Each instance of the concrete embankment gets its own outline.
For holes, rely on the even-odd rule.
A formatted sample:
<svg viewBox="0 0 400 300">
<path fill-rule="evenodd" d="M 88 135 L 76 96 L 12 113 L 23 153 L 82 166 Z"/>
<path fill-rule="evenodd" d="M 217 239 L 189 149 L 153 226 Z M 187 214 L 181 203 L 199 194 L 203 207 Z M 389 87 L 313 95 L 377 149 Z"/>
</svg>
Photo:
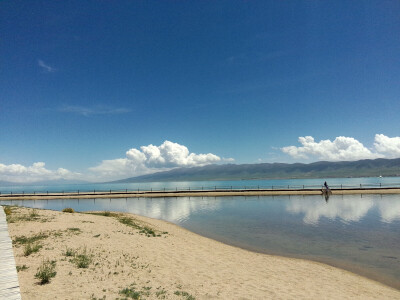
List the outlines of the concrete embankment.
<svg viewBox="0 0 400 300">
<path fill-rule="evenodd" d="M 0 299 L 17 300 L 21 299 L 19 283 L 17 273 L 16 266 L 13 253 L 12 242 L 8 232 L 8 227 L 6 219 L 6 215 L 4 211 L 2 206 L 0 206 Z"/>
<path fill-rule="evenodd" d="M 267 189 L 261 190 L 256 189 L 252 190 L 237 190 L 199 190 L 155 191 L 131 191 L 91 192 L 52 193 L 18 194 L 6 194 L 0 195 L 0 200 L 28 200 L 51 199 L 74 199 L 113 198 L 140 198 L 147 197 L 151 198 L 160 197 L 211 197 L 234 196 L 262 196 L 295 195 L 322 195 L 322 189 L 287 189 L 275 190 Z M 332 195 L 353 194 L 400 194 L 400 188 L 355 188 L 351 189 L 331 189 Z"/>
</svg>

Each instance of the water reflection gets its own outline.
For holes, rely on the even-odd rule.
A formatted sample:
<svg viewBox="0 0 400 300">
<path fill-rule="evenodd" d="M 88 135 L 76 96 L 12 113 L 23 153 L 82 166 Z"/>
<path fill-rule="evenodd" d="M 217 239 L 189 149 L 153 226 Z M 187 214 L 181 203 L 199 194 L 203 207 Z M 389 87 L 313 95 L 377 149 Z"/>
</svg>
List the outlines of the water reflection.
<svg viewBox="0 0 400 300">
<path fill-rule="evenodd" d="M 181 197 L 179 198 L 137 198 L 115 199 L 90 199 L 85 200 L 73 199 L 67 200 L 33 201 L 30 203 L 26 201 L 20 203 L 14 202 L 16 204 L 41 208 L 60 210 L 68 206 L 73 208 L 77 211 L 89 211 L 93 210 L 102 211 L 114 211 L 127 212 L 147 216 L 152 218 L 168 220 L 169 222 L 180 223 L 186 221 L 192 215 L 199 212 L 210 212 L 220 209 L 220 205 L 221 200 L 217 198 L 203 198 Z"/>
<path fill-rule="evenodd" d="M 307 224 L 317 225 L 320 219 L 323 217 L 333 220 L 337 218 L 344 222 L 358 222 L 363 218 L 374 205 L 374 201 L 370 198 L 357 198 L 344 200 L 340 198 L 331 197 L 329 202 L 321 201 L 321 198 L 314 197 L 316 198 L 308 198 L 306 201 L 300 198 L 290 199 L 287 204 L 286 211 L 293 214 L 304 214 L 303 222 Z"/>
<path fill-rule="evenodd" d="M 322 196 L 294 196 L 226 197 L 203 197 L 102 199 L 39 200 L 23 201 L 0 201 L 0 204 L 20 205 L 47 209 L 60 210 L 66 207 L 71 207 L 77 211 L 114 211 L 127 212 L 169 221 L 195 232 L 230 244 L 262 252 L 314 259 L 325 262 L 357 272 L 366 269 L 365 274 L 376 280 L 381 280 L 400 289 L 400 235 L 400 197 L 396 195 L 338 195 L 332 195 L 327 203 Z"/>
<path fill-rule="evenodd" d="M 180 223 L 188 219 L 191 215 L 201 211 L 205 212 L 210 211 L 218 210 L 220 206 L 219 201 L 215 199 L 211 201 L 207 199 L 208 200 L 185 197 L 181 199 L 173 199 L 169 198 L 159 199 L 139 199 L 135 201 L 127 201 L 127 211 L 131 213 L 137 213 L 149 216 L 153 218 L 162 219 L 177 223 Z"/>
<path fill-rule="evenodd" d="M 223 198 L 203 197 L 180 197 L 178 198 L 134 198 L 112 199 L 88 199 L 48 200 L 1 201 L 2 204 L 20 205 L 48 209 L 61 210 L 66 207 L 71 207 L 78 211 L 103 210 L 127 212 L 170 221 L 176 223 L 182 223 L 189 219 L 193 215 L 222 210 L 226 203 L 227 197 Z M 359 222 L 364 217 L 375 207 L 380 217 L 380 221 L 384 223 L 392 223 L 393 221 L 400 220 L 400 197 L 393 195 L 388 196 L 374 195 L 365 195 L 361 197 L 359 195 L 331 196 L 327 202 L 321 197 L 286 196 L 274 197 L 258 197 L 257 201 L 264 202 L 268 202 L 272 199 L 279 199 L 283 206 L 286 212 L 292 215 L 305 215 L 302 219 L 305 224 L 312 225 L 318 225 L 322 218 L 326 218 L 332 221 L 337 219 L 342 222 L 346 223 L 353 222 Z M 236 197 L 235 200 L 240 202 L 244 205 L 245 198 Z M 229 202 L 234 204 L 233 198 Z"/>
<path fill-rule="evenodd" d="M 382 199 L 377 200 L 377 205 L 379 209 L 381 217 L 381 221 L 385 223 L 390 223 L 396 220 L 400 220 L 400 203 L 399 199 L 386 198 L 382 198 Z"/>
<path fill-rule="evenodd" d="M 331 197 L 325 202 L 318 198 L 317 197 L 304 199 L 305 198 L 290 198 L 286 205 L 286 211 L 293 214 L 304 214 L 303 222 L 307 224 L 317 225 L 321 218 L 325 217 L 331 220 L 335 220 L 336 218 L 345 223 L 352 222 L 359 222 L 363 217 L 367 215 L 369 211 L 375 207 L 378 209 L 381 222 L 390 223 L 396 220 L 400 220 L 400 197 L 395 196 L 369 195 L 361 197 L 362 196 L 353 195 L 355 196 L 347 196 L 344 198 L 337 196 Z"/>
</svg>

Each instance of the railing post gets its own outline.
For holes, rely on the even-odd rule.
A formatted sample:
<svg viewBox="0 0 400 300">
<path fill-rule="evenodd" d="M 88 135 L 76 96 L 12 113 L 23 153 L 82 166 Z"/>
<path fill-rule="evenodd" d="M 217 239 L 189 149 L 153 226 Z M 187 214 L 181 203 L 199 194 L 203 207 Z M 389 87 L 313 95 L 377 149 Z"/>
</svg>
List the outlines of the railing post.
<svg viewBox="0 0 400 300">
<path fill-rule="evenodd" d="M 78 193 L 79 195 L 79 191 L 78 189 Z"/>
</svg>

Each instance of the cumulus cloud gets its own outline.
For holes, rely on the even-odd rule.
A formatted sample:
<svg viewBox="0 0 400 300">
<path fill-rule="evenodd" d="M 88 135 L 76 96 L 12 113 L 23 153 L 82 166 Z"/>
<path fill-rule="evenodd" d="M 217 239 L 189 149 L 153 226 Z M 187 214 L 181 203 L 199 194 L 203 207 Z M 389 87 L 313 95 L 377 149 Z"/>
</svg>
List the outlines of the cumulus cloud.
<svg viewBox="0 0 400 300">
<path fill-rule="evenodd" d="M 312 136 L 299 137 L 299 143 L 303 146 L 289 146 L 281 148 L 282 151 L 294 158 L 301 158 L 303 159 L 316 158 L 320 160 L 337 161 L 343 161 L 364 159 L 387 158 L 391 158 L 400 157 L 400 137 L 390 138 L 382 134 L 376 134 L 375 139 L 374 148 L 370 149 L 366 147 L 359 141 L 351 137 L 346 137 L 342 136 L 336 137 L 333 141 L 329 140 L 323 140 L 316 142 Z"/>
<path fill-rule="evenodd" d="M 56 69 L 50 66 L 43 61 L 42 60 L 38 60 L 38 66 L 41 67 L 44 71 L 49 73 L 57 71 L 56 70 Z"/>
<path fill-rule="evenodd" d="M 93 173 L 93 175 L 99 178 L 118 179 L 124 176 L 136 176 L 161 171 L 168 170 L 177 167 L 187 167 L 202 166 L 221 161 L 221 158 L 211 153 L 205 154 L 200 154 L 190 153 L 187 147 L 170 141 L 166 141 L 159 146 L 156 146 L 151 144 L 147 146 L 141 146 L 140 150 L 135 148 L 129 149 L 126 153 L 126 157 L 110 160 L 103 160 L 98 166 L 90 168 Z"/>
<path fill-rule="evenodd" d="M 375 141 L 374 146 L 377 152 L 382 154 L 383 155 L 387 158 L 393 158 L 400 157 L 400 137 L 395 137 L 391 138 L 386 136 L 382 134 L 376 134 L 375 137 Z"/>
<path fill-rule="evenodd" d="M 59 168 L 56 170 L 52 170 L 46 169 L 44 162 L 36 162 L 30 166 L 26 166 L 19 164 L 9 164 L 11 165 L 0 164 L 0 180 L 19 183 L 28 183 L 45 180 L 72 179 L 76 179 L 81 176 L 79 173 L 75 173 L 63 168 Z"/>
</svg>

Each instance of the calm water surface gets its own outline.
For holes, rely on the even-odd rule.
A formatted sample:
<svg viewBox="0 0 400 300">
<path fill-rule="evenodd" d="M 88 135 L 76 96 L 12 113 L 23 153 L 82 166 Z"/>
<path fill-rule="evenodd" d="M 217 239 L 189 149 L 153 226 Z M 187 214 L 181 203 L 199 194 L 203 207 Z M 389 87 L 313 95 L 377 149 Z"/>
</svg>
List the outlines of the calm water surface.
<svg viewBox="0 0 400 300">
<path fill-rule="evenodd" d="M 9 204 L 57 210 L 61 210 L 66 207 L 71 207 L 78 211 L 105 210 L 127 212 L 169 221 L 199 234 L 233 245 L 259 252 L 311 259 L 343 268 L 380 281 L 400 289 L 400 195 L 345 195 L 343 196 L 332 196 L 327 202 L 320 196 L 279 196 L 241 197 L 202 197 L 156 198 L 96 199 L 0 201 L 0 204 Z"/>
<path fill-rule="evenodd" d="M 165 188 L 167 190 L 184 189 L 193 189 L 236 188 L 256 188 L 260 187 L 269 188 L 285 188 L 289 187 L 302 188 L 304 186 L 312 188 L 321 188 L 325 180 L 332 188 L 349 187 L 359 187 L 361 183 L 364 186 L 389 186 L 400 187 L 400 177 L 363 177 L 361 178 L 330 178 L 308 179 L 280 179 L 258 180 L 243 180 L 221 181 L 190 181 L 168 182 L 123 183 L 98 183 L 76 184 L 52 185 L 22 185 L 0 186 L 0 193 L 14 193 L 23 192 L 27 193 L 34 192 L 59 192 L 63 191 L 68 192 L 102 190 L 102 191 L 113 190 L 151 190 L 161 190 Z"/>
</svg>

